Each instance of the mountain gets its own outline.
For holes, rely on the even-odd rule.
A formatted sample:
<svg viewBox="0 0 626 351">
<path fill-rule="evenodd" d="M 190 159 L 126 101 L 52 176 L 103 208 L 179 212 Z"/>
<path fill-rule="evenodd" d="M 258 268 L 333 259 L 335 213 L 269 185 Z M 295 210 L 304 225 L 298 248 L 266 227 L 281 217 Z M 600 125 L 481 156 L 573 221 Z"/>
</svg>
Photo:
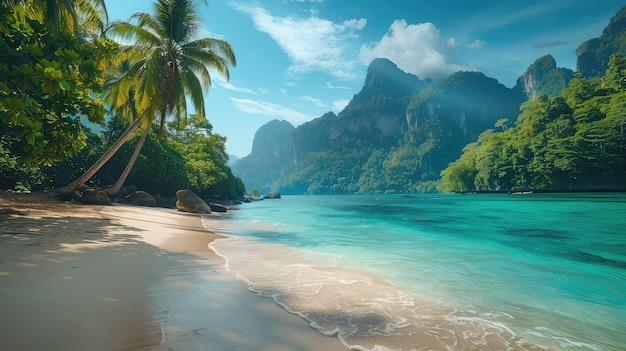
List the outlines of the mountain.
<svg viewBox="0 0 626 351">
<path fill-rule="evenodd" d="M 293 157 L 296 164 L 302 160 L 307 153 L 331 148 L 342 145 L 351 140 L 366 139 L 372 148 L 376 148 L 393 146 L 401 135 L 408 129 L 404 118 L 406 109 L 411 96 L 427 85 L 431 84 L 431 80 L 421 80 L 417 77 L 401 70 L 393 63 L 386 59 L 374 59 L 369 66 L 363 88 L 338 115 L 329 112 L 319 118 L 300 126 L 294 131 L 293 144 Z"/>
<path fill-rule="evenodd" d="M 626 7 L 624 5 L 610 21 L 600 37 L 589 40 L 581 44 L 576 50 L 577 62 L 577 69 L 583 77 L 596 77 L 603 76 L 608 66 L 610 54 L 617 53 L 624 55 L 626 54 Z"/>
<path fill-rule="evenodd" d="M 263 191 L 279 190 L 285 194 L 324 194 L 366 192 L 414 192 L 428 189 L 418 188 L 420 183 L 436 180 L 441 170 L 461 155 L 462 148 L 501 118 L 514 118 L 525 96 L 514 89 L 509 89 L 481 73 L 475 72 L 459 72 L 439 81 L 423 80 L 401 70 L 388 59 L 376 59 L 370 64 L 362 89 L 338 115 L 331 111 L 292 130 L 290 138 L 286 138 L 289 128 L 283 128 L 277 120 L 266 124 L 257 132 L 251 155 L 238 161 L 233 167 L 233 172 L 243 179 L 247 188 L 256 187 Z M 270 137 L 274 142 L 266 145 L 260 142 Z M 271 158 L 281 154 L 279 163 Z"/>
<path fill-rule="evenodd" d="M 273 121 L 262 127 L 257 133 L 251 155 L 238 161 L 233 167 L 233 172 L 243 179 L 248 188 L 257 187 L 263 192 L 279 190 L 283 194 L 403 193 L 433 191 L 441 178 L 441 171 L 460 157 L 467 145 L 496 130 L 513 129 L 520 113 L 520 105 L 528 100 L 541 101 L 554 97 L 558 103 L 562 91 L 572 79 L 574 72 L 565 68 L 558 68 L 552 55 L 546 55 L 533 62 L 518 80 L 516 86 L 510 89 L 479 72 L 458 72 L 436 81 L 420 78 L 400 70 L 394 63 L 386 59 L 376 59 L 369 65 L 363 87 L 339 114 L 331 112 L 295 128 Z M 608 58 L 613 52 L 626 53 L 626 6 L 613 18 L 601 37 L 582 44 L 577 50 L 579 73 L 584 76 L 602 76 L 608 66 Z M 612 115 L 621 116 L 618 110 L 614 109 Z"/>
<path fill-rule="evenodd" d="M 364 172 L 359 184 L 359 192 L 377 192 L 382 190 L 381 178 L 386 184 L 384 192 L 412 192 L 433 190 L 433 182 L 439 179 L 440 172 L 450 163 L 460 156 L 465 145 L 476 140 L 481 133 L 495 125 L 498 120 L 505 119 L 514 120 L 518 113 L 518 107 L 526 98 L 516 90 L 507 88 L 496 80 L 478 72 L 458 72 L 436 81 L 419 93 L 413 96 L 406 110 L 405 117 L 408 130 L 398 142 L 379 163 L 370 162 L 371 166 L 378 167 L 378 172 Z"/>
<path fill-rule="evenodd" d="M 235 155 L 229 154 L 228 157 L 228 166 L 231 166 L 235 164 L 239 159 L 240 158 Z"/>
<path fill-rule="evenodd" d="M 549 96 L 554 96 L 559 95 L 564 88 L 566 88 L 569 82 L 573 78 L 574 74 L 572 70 L 565 68 L 558 68 L 555 60 L 552 55 L 546 55 L 533 62 L 520 78 L 518 78 L 517 83 L 514 89 L 521 91 L 526 95 L 527 99 L 531 100 L 536 98 L 540 95 L 545 94 Z"/>
<path fill-rule="evenodd" d="M 231 168 L 234 174 L 241 178 L 249 191 L 253 188 L 266 189 L 271 189 L 274 181 L 280 178 L 280 172 L 290 164 L 291 154 L 291 135 L 294 129 L 293 125 L 286 121 L 272 120 L 258 129 L 254 136 L 252 150 L 251 154 L 236 161 Z"/>
</svg>

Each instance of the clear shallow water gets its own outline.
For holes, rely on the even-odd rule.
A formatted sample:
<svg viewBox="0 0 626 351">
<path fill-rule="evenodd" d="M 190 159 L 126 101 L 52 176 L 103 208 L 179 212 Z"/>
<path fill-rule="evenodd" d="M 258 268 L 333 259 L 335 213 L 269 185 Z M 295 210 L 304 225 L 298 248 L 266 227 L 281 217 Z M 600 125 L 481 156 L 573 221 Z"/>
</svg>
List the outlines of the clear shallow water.
<svg viewBox="0 0 626 351">
<path fill-rule="evenodd" d="M 228 268 L 249 282 L 251 290 L 273 299 L 287 310 L 301 316 L 322 333 L 337 336 L 348 346 L 363 350 L 536 350 L 626 350 L 626 194 L 447 195 L 437 194 L 403 197 L 398 195 L 320 196 L 291 196 L 244 205 L 230 217 L 221 232 L 232 236 L 215 242 L 210 247 L 226 259 Z"/>
</svg>

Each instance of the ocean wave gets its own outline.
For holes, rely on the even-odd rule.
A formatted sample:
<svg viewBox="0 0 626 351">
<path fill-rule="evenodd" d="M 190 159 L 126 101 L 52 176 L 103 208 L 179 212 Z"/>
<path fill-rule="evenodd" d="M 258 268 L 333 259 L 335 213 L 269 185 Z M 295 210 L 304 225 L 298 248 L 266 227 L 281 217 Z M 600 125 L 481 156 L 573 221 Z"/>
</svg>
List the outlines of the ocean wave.
<svg viewBox="0 0 626 351">
<path fill-rule="evenodd" d="M 444 301 L 432 301 L 419 298 L 368 272 L 344 269 L 337 265 L 339 259 L 329 263 L 327 254 L 320 260 L 315 252 L 274 244 L 260 242 L 250 238 L 231 237 L 217 240 L 210 244 L 210 248 L 225 259 L 227 268 L 248 282 L 250 290 L 262 296 L 271 298 L 286 310 L 303 318 L 322 334 L 337 337 L 348 347 L 357 350 L 377 351 L 410 350 L 545 350 L 549 348 L 521 337 L 500 320 L 513 317 L 496 311 L 482 313 L 457 310 Z"/>
</svg>

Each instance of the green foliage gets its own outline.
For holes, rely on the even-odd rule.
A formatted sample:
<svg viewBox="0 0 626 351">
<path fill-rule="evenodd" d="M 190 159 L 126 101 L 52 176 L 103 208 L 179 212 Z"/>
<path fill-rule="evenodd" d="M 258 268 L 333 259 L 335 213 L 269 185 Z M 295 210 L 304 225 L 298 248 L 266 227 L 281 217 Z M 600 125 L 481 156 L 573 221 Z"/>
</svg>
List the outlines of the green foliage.
<svg viewBox="0 0 626 351">
<path fill-rule="evenodd" d="M 95 134 L 88 129 L 85 129 L 87 147 L 83 148 L 78 154 L 71 158 L 67 158 L 50 166 L 42 166 L 41 170 L 45 176 L 44 188 L 57 188 L 66 185 L 69 179 L 75 179 L 85 172 L 105 151 L 105 141 L 101 135 Z M 95 180 L 94 185 L 103 185 L 99 181 Z"/>
<path fill-rule="evenodd" d="M 212 132 L 212 126 L 207 122 L 195 118 L 190 120 L 187 126 L 183 128 L 172 128 L 168 134 L 171 144 L 182 156 L 184 160 L 184 176 L 190 188 L 203 196 L 209 196 L 218 195 L 230 198 L 242 197 L 245 193 L 245 188 L 242 181 L 234 176 L 228 164 L 228 156 L 225 149 L 226 138 Z"/>
<path fill-rule="evenodd" d="M 185 123 L 187 118 L 187 101 L 191 102 L 199 120 L 204 121 L 206 117 L 204 99 L 204 94 L 211 86 L 211 76 L 210 69 L 217 71 L 225 80 L 229 81 L 229 66 L 236 66 L 236 60 L 232 47 L 227 41 L 211 38 L 199 38 L 201 19 L 195 0 L 159 0 L 154 7 L 154 14 L 140 12 L 133 15 L 129 22 L 116 22 L 108 29 L 108 33 L 130 43 L 122 52 L 131 52 L 133 58 L 128 69 L 124 74 L 134 84 L 133 91 L 136 108 L 140 116 L 157 117 L 159 127 L 159 135 L 163 136 L 166 117 L 173 117 L 177 122 Z"/>
<path fill-rule="evenodd" d="M 618 92 L 626 90 L 626 56 L 615 54 L 610 56 L 609 62 L 609 66 L 602 80 L 603 84 L 603 87 L 607 89 L 611 92 Z"/>
<path fill-rule="evenodd" d="M 537 190 L 607 188 L 626 188 L 626 85 L 620 85 L 625 76 L 626 61 L 623 56 L 613 55 L 601 85 L 597 79 L 575 78 L 561 96 L 550 98 L 545 95 L 525 103 L 514 127 L 502 132 L 493 131 L 482 134 L 476 143 L 468 145 L 461 157 L 442 172 L 441 190 L 446 191 L 506 190 L 533 189 Z"/>
<path fill-rule="evenodd" d="M 103 104 L 93 96 L 101 89 L 103 72 L 97 68 L 107 49 L 105 42 L 84 42 L 66 32 L 51 34 L 45 25 L 29 17 L 21 6 L 0 7 L 0 53 L 0 124 L 2 128 L 0 133 L 4 138 L 5 144 L 19 161 L 31 164 L 51 164 L 76 155 L 86 144 L 86 137 L 80 125 L 80 117 L 86 117 L 93 122 L 100 122 L 106 113 Z"/>
<path fill-rule="evenodd" d="M 14 189 L 19 184 L 23 187 L 30 189 L 32 186 L 44 184 L 44 176 L 39 168 L 40 167 L 26 165 L 17 161 L 15 157 L 10 155 L 9 151 L 5 147 L 0 140 L 0 189 Z"/>
</svg>

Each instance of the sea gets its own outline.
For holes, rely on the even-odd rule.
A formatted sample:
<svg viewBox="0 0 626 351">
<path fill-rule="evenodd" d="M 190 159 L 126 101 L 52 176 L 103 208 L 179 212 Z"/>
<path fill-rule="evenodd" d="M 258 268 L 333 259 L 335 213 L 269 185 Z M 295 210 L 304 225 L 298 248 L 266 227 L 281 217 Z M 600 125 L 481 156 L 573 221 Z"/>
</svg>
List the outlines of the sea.
<svg viewBox="0 0 626 351">
<path fill-rule="evenodd" d="M 322 334 L 338 338 L 348 348 L 356 350 L 526 350 L 611 351 L 626 350 L 626 193 L 573 193 L 569 194 L 466 194 L 285 196 L 246 204 L 224 217 L 224 225 L 217 231 L 227 236 L 210 244 L 210 248 L 225 259 L 226 268 L 247 282 L 251 291 L 273 300 L 287 311 L 297 315 Z"/>
</svg>

